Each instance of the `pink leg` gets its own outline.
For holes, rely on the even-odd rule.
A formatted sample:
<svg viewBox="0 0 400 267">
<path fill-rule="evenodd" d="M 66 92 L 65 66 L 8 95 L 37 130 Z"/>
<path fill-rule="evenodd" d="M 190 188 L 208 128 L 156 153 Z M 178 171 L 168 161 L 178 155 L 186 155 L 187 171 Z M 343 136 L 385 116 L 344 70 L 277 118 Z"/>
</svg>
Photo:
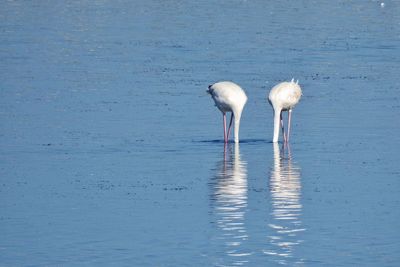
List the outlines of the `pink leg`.
<svg viewBox="0 0 400 267">
<path fill-rule="evenodd" d="M 291 116 L 292 112 L 291 108 L 288 112 L 288 127 L 287 138 L 287 142 L 289 142 L 289 137 L 291 126 Z"/>
<path fill-rule="evenodd" d="M 232 123 L 233 119 L 233 113 L 231 113 L 231 116 L 228 130 L 227 137 L 227 141 L 228 143 L 229 139 Z"/>
<path fill-rule="evenodd" d="M 228 142 L 227 141 L 226 134 L 226 115 L 227 114 L 223 113 L 223 121 L 224 135 L 224 143 Z"/>
<path fill-rule="evenodd" d="M 282 131 L 283 137 L 284 142 L 286 142 L 286 137 L 284 129 L 283 119 L 282 116 L 282 111 L 280 114 L 280 119 Z"/>
</svg>

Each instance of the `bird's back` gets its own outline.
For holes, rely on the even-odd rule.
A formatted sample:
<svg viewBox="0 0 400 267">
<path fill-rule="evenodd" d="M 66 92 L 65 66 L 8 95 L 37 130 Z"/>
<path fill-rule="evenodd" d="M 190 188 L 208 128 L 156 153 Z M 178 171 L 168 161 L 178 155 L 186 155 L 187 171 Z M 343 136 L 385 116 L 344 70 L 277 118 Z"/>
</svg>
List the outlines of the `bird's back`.
<svg viewBox="0 0 400 267">
<path fill-rule="evenodd" d="M 226 112 L 232 111 L 233 108 L 243 109 L 243 107 L 247 101 L 247 97 L 245 93 L 241 87 L 236 84 L 232 82 L 226 81 L 218 82 L 211 85 L 209 87 L 208 93 L 210 93 L 215 102 L 216 105 L 221 111 Z"/>
<path fill-rule="evenodd" d="M 284 110 L 289 109 L 295 106 L 299 101 L 301 97 L 302 93 L 300 86 L 296 83 L 292 81 L 290 82 L 283 82 L 278 84 L 271 89 L 268 99 L 271 105 L 275 108 L 275 107 L 279 107 L 283 109 Z"/>
</svg>

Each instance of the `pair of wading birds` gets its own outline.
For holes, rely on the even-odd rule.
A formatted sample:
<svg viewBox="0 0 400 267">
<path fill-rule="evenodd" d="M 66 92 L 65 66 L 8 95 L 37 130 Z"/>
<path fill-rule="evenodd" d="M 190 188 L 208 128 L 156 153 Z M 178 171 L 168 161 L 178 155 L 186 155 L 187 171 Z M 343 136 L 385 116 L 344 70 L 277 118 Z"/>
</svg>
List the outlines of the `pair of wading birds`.
<svg viewBox="0 0 400 267">
<path fill-rule="evenodd" d="M 216 105 L 223 115 L 224 139 L 224 143 L 228 142 L 233 119 L 234 119 L 234 139 L 235 143 L 239 143 L 239 131 L 241 114 L 247 101 L 247 97 L 243 89 L 235 83 L 227 81 L 223 81 L 209 85 L 207 92 L 211 95 Z M 274 110 L 274 125 L 273 142 L 278 142 L 280 127 L 282 128 L 283 140 L 286 144 L 289 140 L 292 108 L 298 103 L 301 97 L 302 93 L 300 86 L 292 78 L 291 82 L 282 82 L 273 87 L 269 93 L 268 100 Z M 288 121 L 287 134 L 285 134 L 282 116 L 282 111 L 288 111 Z M 226 129 L 226 112 L 231 112 L 231 116 L 228 131 Z"/>
</svg>

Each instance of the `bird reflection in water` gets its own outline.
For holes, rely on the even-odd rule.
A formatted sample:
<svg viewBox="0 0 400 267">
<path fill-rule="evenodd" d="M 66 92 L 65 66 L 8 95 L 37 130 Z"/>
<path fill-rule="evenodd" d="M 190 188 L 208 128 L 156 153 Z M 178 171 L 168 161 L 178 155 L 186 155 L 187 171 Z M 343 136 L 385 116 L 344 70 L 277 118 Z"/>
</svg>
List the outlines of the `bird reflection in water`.
<svg viewBox="0 0 400 267">
<path fill-rule="evenodd" d="M 248 261 L 247 257 L 251 255 L 246 249 L 245 243 L 248 239 L 248 236 L 245 223 L 245 215 L 247 207 L 247 172 L 246 163 L 240 159 L 239 145 L 237 142 L 234 147 L 234 153 L 232 153 L 232 148 L 229 144 L 224 146 L 224 156 L 222 161 L 220 161 L 217 167 L 217 173 L 211 183 L 212 188 L 211 199 L 214 214 L 218 232 L 217 237 L 214 241 L 217 241 L 218 245 L 223 247 L 223 255 L 217 260 L 216 265 L 230 266 L 245 265 Z"/>
<path fill-rule="evenodd" d="M 274 153 L 274 164 L 270 174 L 270 187 L 272 207 L 272 217 L 268 225 L 272 233 L 268 237 L 271 249 L 262 251 L 266 254 L 275 257 L 274 260 L 280 264 L 301 264 L 304 260 L 294 257 L 294 250 L 302 241 L 299 234 L 306 230 L 302 227 L 301 218 L 302 206 L 300 202 L 301 196 L 301 183 L 300 168 L 293 162 L 289 144 L 283 145 L 281 152 L 277 143 L 273 143 Z"/>
</svg>

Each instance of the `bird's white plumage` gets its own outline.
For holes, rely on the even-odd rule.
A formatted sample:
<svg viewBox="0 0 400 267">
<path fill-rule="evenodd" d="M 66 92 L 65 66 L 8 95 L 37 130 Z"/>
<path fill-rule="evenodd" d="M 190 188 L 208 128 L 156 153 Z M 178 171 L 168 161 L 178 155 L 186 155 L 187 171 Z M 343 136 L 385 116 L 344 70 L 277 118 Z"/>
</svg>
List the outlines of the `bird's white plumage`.
<svg viewBox="0 0 400 267">
<path fill-rule="evenodd" d="M 243 109 L 244 106 L 247 101 L 247 97 L 242 88 L 236 84 L 232 82 L 226 81 L 222 81 L 224 82 L 219 82 L 214 84 L 209 87 L 209 91 L 216 105 L 220 110 L 222 112 L 231 112 L 235 109 L 239 111 Z"/>
<path fill-rule="evenodd" d="M 208 92 L 212 97 L 215 103 L 218 108 L 223 114 L 225 119 L 225 112 L 232 112 L 234 120 L 234 138 L 235 142 L 239 142 L 239 132 L 240 120 L 243 109 L 247 101 L 247 97 L 243 89 L 238 85 L 232 82 L 228 81 L 221 81 L 213 84 L 209 86 Z M 228 137 L 224 136 L 224 140 L 227 141 Z"/>
<path fill-rule="evenodd" d="M 289 139 L 290 127 L 290 118 L 292 109 L 299 101 L 302 95 L 302 91 L 300 86 L 299 86 L 297 81 L 296 84 L 292 78 L 292 82 L 283 82 L 276 85 L 272 88 L 268 96 L 268 101 L 272 106 L 274 110 L 274 131 L 273 142 L 277 142 L 279 134 L 279 125 L 282 119 L 281 114 L 282 111 L 289 111 L 288 134 Z M 282 126 L 283 129 L 283 123 Z"/>
<path fill-rule="evenodd" d="M 276 85 L 272 88 L 269 94 L 268 99 L 271 105 L 275 108 L 281 108 L 282 112 L 290 109 L 294 107 L 299 101 L 301 97 L 302 93 L 301 87 L 296 83 L 292 82 L 283 82 Z"/>
</svg>

